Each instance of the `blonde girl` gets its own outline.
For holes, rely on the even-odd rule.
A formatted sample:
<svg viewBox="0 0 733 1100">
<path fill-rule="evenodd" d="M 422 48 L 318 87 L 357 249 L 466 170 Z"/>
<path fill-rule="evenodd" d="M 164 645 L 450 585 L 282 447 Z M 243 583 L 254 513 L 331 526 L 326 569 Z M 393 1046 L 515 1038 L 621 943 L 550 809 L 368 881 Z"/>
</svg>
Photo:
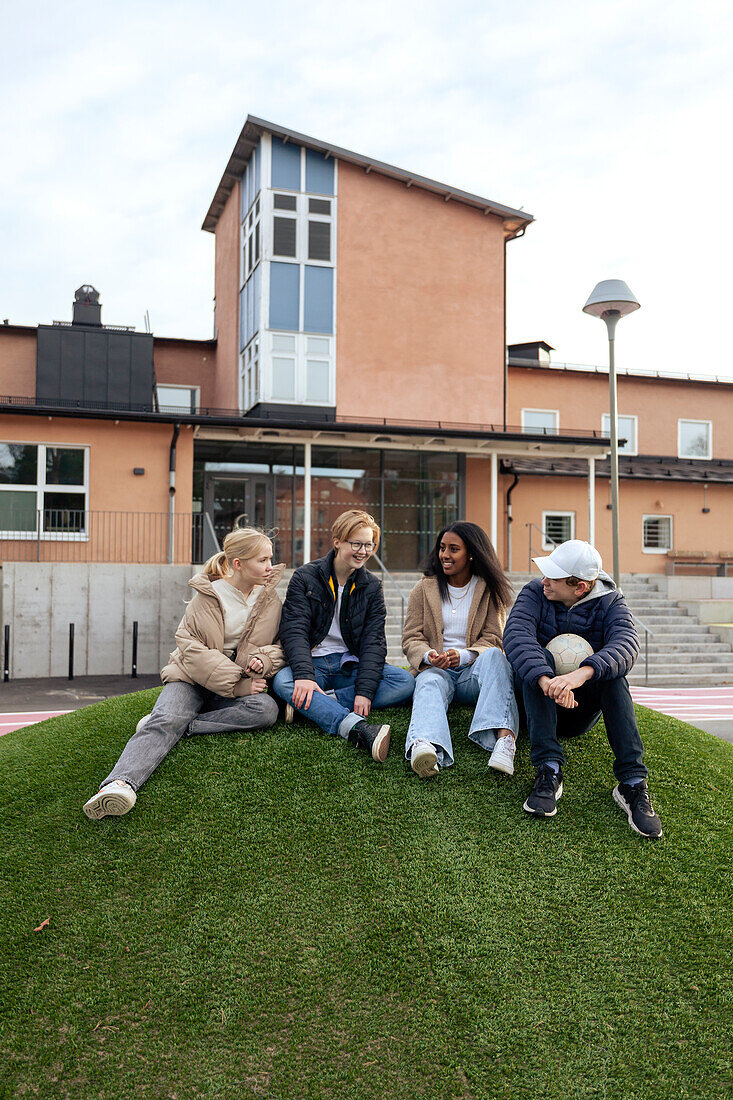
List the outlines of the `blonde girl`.
<svg viewBox="0 0 733 1100">
<path fill-rule="evenodd" d="M 237 527 L 224 538 L 223 550 L 209 559 L 189 583 L 194 592 L 176 633 L 176 648 L 160 674 L 165 685 L 151 713 L 142 718 L 114 768 L 95 795 L 84 804 L 84 812 L 91 820 L 126 814 L 135 804 L 138 790 L 184 735 L 251 730 L 272 726 L 278 718 L 277 704 L 267 692 L 266 678 L 274 675 L 286 663 L 277 639 L 282 604 L 275 591 L 285 566 L 272 564 L 272 543 L 262 531 L 249 527 Z"/>
</svg>

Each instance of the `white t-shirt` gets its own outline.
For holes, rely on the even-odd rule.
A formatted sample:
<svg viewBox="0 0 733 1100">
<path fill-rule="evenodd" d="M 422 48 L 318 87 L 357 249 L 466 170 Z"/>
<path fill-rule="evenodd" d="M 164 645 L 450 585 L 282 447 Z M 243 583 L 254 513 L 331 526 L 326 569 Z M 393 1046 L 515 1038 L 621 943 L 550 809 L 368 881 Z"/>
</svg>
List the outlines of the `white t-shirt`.
<svg viewBox="0 0 733 1100">
<path fill-rule="evenodd" d="M 340 629 L 340 612 L 344 585 L 338 585 L 338 590 L 334 614 L 328 634 L 312 651 L 312 657 L 321 657 L 336 653 L 342 654 L 348 651 Z"/>
<path fill-rule="evenodd" d="M 446 599 L 441 601 L 443 620 L 443 651 L 450 649 L 455 649 L 459 652 L 460 660 L 459 667 L 472 663 L 476 658 L 476 652 L 466 649 L 467 631 L 469 612 L 477 582 L 477 576 L 473 575 L 467 586 L 459 587 L 448 584 L 448 595 Z M 425 663 L 429 663 L 426 654 Z"/>
<path fill-rule="evenodd" d="M 235 587 L 225 578 L 221 578 L 212 582 L 212 586 L 220 599 L 224 610 L 224 653 L 228 656 L 232 656 L 236 652 L 251 611 L 263 589 L 262 585 L 255 586 L 249 596 L 245 598 L 241 591 Z"/>
</svg>

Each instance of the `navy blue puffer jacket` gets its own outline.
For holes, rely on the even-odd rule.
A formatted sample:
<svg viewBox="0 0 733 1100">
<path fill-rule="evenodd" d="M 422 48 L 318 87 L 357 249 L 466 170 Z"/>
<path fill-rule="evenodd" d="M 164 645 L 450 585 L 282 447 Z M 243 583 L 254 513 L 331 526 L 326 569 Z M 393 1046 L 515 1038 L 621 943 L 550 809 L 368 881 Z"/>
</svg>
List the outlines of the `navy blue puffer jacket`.
<svg viewBox="0 0 733 1100">
<path fill-rule="evenodd" d="M 608 575 L 601 573 L 591 593 L 568 609 L 561 602 L 548 600 L 544 594 L 540 577 L 533 579 L 520 592 L 510 612 L 503 635 L 504 651 L 513 668 L 522 679 L 534 685 L 543 674 L 551 677 L 555 674 L 542 650 L 552 638 L 562 633 L 573 633 L 585 638 L 593 648 L 593 654 L 580 663 L 594 668 L 594 679 L 614 679 L 628 674 L 639 652 L 638 637 L 631 613 L 622 594 Z"/>
</svg>

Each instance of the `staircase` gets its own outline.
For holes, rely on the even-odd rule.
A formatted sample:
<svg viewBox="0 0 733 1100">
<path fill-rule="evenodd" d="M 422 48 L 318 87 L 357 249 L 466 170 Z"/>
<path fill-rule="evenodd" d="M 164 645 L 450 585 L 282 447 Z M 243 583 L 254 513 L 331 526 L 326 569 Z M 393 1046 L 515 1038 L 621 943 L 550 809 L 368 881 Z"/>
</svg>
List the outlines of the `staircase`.
<svg viewBox="0 0 733 1100">
<path fill-rule="evenodd" d="M 649 668 L 648 685 L 652 687 L 690 687 L 733 684 L 733 653 L 730 645 L 711 628 L 701 623 L 683 605 L 669 601 L 666 592 L 666 576 L 622 574 L 621 587 L 632 614 L 653 633 L 648 639 Z M 645 686 L 645 632 L 637 622 L 640 644 L 640 655 L 628 678 L 632 685 Z M 512 573 L 510 578 L 516 591 L 536 574 Z"/>
<path fill-rule="evenodd" d="M 733 647 L 716 633 L 714 628 L 701 623 L 682 605 L 670 602 L 666 594 L 666 577 L 657 575 L 627 575 L 622 575 L 621 587 L 632 613 L 653 633 L 648 639 L 648 685 L 654 687 L 690 687 L 733 684 Z M 388 650 L 387 660 L 392 664 L 406 666 L 401 644 L 402 628 L 402 601 L 395 585 L 386 580 L 384 592 L 387 611 L 386 634 Z M 645 685 L 645 632 L 638 624 L 641 648 L 639 657 L 629 677 L 629 683 L 639 686 Z M 420 572 L 400 572 L 393 576 L 406 598 L 421 576 Z M 508 575 L 516 593 L 536 574 L 514 572 Z M 283 600 L 292 570 L 288 570 L 277 589 Z"/>
</svg>

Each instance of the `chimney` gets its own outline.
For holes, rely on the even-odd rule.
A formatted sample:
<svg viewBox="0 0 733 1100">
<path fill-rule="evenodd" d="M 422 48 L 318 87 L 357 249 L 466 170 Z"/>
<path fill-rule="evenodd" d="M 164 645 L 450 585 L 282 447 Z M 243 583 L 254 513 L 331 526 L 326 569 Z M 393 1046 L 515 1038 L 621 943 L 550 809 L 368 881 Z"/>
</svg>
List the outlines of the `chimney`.
<svg viewBox="0 0 733 1100">
<path fill-rule="evenodd" d="M 73 306 L 73 325 L 84 325 L 101 327 L 101 308 L 98 291 L 92 285 L 83 285 L 76 290 Z"/>
</svg>

